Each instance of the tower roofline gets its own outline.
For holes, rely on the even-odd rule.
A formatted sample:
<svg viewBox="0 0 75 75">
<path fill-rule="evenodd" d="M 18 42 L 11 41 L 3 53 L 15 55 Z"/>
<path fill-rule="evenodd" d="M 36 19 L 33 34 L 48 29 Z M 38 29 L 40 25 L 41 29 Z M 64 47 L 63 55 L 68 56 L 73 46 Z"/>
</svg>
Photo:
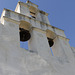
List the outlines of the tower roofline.
<svg viewBox="0 0 75 75">
<path fill-rule="evenodd" d="M 4 8 L 3 11 L 4 13 L 4 11 L 8 11 L 22 16 L 25 17 L 26 17 L 35 21 L 35 19 L 31 19 L 33 18 L 27 16 L 20 13 L 15 12 L 9 9 Z M 64 32 L 64 30 L 57 27 L 55 27 L 49 24 L 47 24 L 43 22 L 36 20 L 38 22 L 44 25 L 46 25 L 53 28 L 60 30 Z M 1 15 L 1 19 L 5 16 Z M 3 14 L 3 13 L 2 12 L 2 14 Z"/>
<path fill-rule="evenodd" d="M 37 5 L 32 2 L 28 0 L 26 2 L 26 3 L 30 3 L 38 7 L 38 5 Z"/>
<path fill-rule="evenodd" d="M 24 3 L 20 1 L 18 2 L 17 6 L 16 6 L 15 11 L 17 10 L 18 5 L 22 4 L 23 6 L 32 6 L 32 5 L 29 5 L 27 4 L 28 2 Z M 42 10 L 38 9 L 40 13 L 41 13 L 47 16 L 50 14 Z M 33 3 L 34 5 L 39 6 Z M 30 1 L 29 2 L 30 2 Z M 32 2 L 31 3 L 32 3 Z"/>
</svg>

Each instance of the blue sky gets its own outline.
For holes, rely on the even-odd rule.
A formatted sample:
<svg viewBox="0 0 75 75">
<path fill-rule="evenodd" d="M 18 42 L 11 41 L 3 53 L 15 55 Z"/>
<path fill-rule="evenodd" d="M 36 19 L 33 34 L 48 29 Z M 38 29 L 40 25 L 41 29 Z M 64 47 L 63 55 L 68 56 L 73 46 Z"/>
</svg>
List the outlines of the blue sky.
<svg viewBox="0 0 75 75">
<path fill-rule="evenodd" d="M 52 25 L 59 28 L 64 30 L 67 37 L 68 38 L 70 39 L 70 45 L 73 47 L 75 47 L 75 0 L 29 0 L 38 5 L 39 5 L 39 9 L 40 9 L 48 13 L 49 13 L 49 18 L 51 25 Z M 4 8 L 10 9 L 14 11 L 15 8 L 19 0 L 0 0 L 0 16 L 2 12 L 3 11 L 3 7 Z M 21 0 L 19 1 L 26 2 L 26 0 L 25 0 Z"/>
</svg>

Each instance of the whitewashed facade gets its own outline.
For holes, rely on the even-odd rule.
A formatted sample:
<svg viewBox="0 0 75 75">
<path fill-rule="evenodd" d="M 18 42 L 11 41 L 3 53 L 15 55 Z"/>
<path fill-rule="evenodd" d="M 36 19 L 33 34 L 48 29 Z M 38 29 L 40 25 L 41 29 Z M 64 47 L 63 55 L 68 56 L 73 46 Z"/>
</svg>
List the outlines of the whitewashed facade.
<svg viewBox="0 0 75 75">
<path fill-rule="evenodd" d="M 71 47 L 70 47 L 69 43 L 69 39 L 67 39 L 64 33 L 64 31 L 58 28 L 52 26 L 49 21 L 48 18 L 48 14 L 45 12 L 38 9 L 38 5 L 31 3 L 33 2 L 27 1 L 26 3 L 20 2 L 19 1 L 16 7 L 15 11 L 12 11 L 8 9 L 4 9 L 2 15 L 1 15 L 0 32 L 0 75 L 75 75 L 75 48 Z M 20 39 L 19 28 L 22 28 L 30 32 L 31 36 L 31 37 L 28 41 L 28 45 L 29 49 L 28 51 L 22 48 L 20 48 Z M 48 38 L 52 39 L 54 43 L 52 47 L 53 52 L 54 56 L 52 56 L 52 55 L 48 41 L 48 39 L 46 38 Z"/>
</svg>

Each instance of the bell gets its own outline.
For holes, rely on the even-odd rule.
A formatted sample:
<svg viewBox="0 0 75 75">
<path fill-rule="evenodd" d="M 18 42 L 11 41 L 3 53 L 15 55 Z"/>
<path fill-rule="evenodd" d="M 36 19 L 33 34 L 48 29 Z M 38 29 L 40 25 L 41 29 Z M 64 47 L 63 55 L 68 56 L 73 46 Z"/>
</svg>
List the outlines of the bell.
<svg viewBox="0 0 75 75">
<path fill-rule="evenodd" d="M 49 38 L 47 38 L 48 40 L 49 45 L 51 48 L 54 44 L 53 39 Z"/>
<path fill-rule="evenodd" d="M 29 40 L 31 36 L 28 30 L 26 30 L 22 28 L 20 28 L 20 33 L 19 31 L 20 35 L 20 41 L 24 42 Z"/>
</svg>

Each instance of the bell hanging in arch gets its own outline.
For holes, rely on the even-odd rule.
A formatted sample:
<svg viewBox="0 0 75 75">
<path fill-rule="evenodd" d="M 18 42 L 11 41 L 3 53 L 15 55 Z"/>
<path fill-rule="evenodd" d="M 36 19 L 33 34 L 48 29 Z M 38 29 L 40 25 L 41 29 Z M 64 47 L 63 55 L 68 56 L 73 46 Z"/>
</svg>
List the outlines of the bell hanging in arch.
<svg viewBox="0 0 75 75">
<path fill-rule="evenodd" d="M 54 43 L 53 39 L 47 37 L 50 48 L 51 47 L 55 44 Z"/>
<path fill-rule="evenodd" d="M 20 35 L 20 41 L 24 42 L 29 40 L 31 37 L 31 35 L 29 31 L 22 28 L 19 28 L 20 32 L 19 31 Z"/>
</svg>

